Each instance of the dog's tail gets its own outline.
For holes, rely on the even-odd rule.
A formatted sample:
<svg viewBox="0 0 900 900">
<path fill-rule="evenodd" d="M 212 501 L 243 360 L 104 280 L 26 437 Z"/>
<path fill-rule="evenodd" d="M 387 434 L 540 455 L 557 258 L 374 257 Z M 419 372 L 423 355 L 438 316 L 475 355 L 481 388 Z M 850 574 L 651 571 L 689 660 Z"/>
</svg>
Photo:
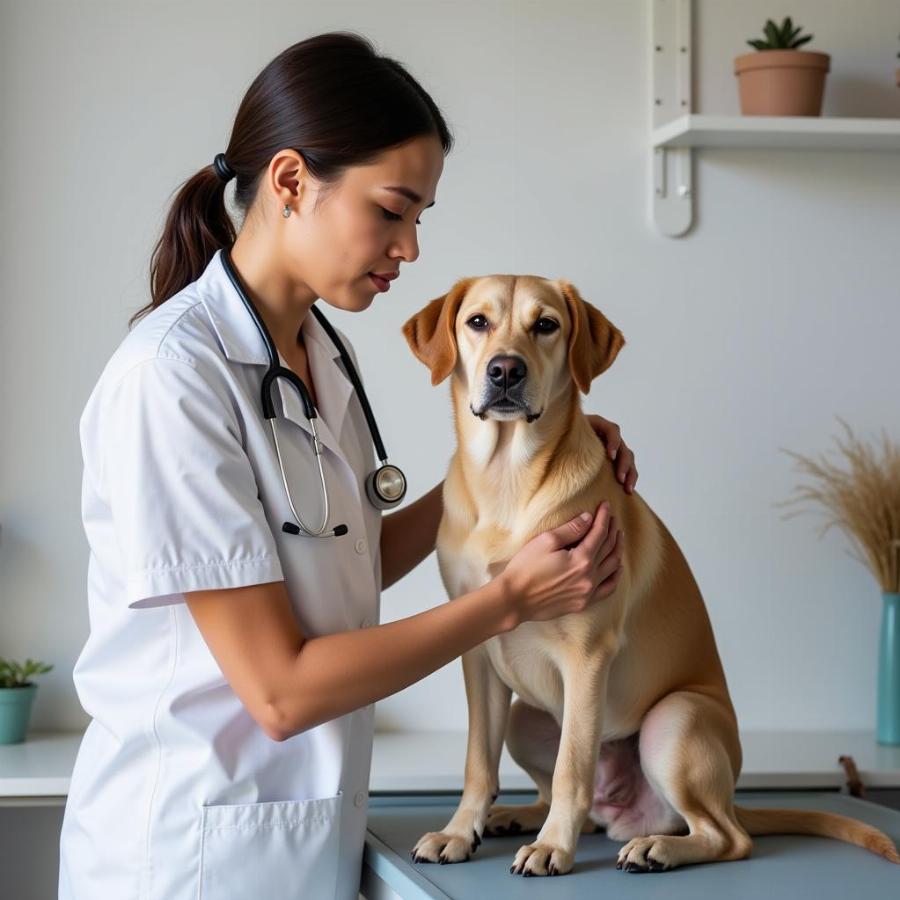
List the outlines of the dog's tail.
<svg viewBox="0 0 900 900">
<path fill-rule="evenodd" d="M 828 812 L 791 809 L 764 808 L 748 808 L 735 805 L 734 809 L 741 826 L 751 835 L 778 834 L 805 834 L 829 837 L 854 844 L 882 856 L 893 863 L 900 864 L 900 854 L 889 836 L 874 827 L 849 817 Z"/>
</svg>

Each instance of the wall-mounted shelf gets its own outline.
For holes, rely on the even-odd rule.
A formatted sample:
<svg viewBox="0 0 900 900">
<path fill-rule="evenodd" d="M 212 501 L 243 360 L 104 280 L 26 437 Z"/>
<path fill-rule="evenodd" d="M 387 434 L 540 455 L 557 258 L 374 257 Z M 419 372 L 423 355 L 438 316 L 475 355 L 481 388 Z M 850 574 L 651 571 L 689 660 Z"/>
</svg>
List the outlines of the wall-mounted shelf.
<svg viewBox="0 0 900 900">
<path fill-rule="evenodd" d="M 900 119 L 876 118 L 844 118 L 684 115 L 654 129 L 652 133 L 652 146 L 664 148 L 686 147 L 800 149 L 872 150 L 881 151 L 900 150 Z"/>
<path fill-rule="evenodd" d="M 694 195 L 693 152 L 694 148 L 750 148 L 884 151 L 900 151 L 900 119 L 739 116 L 693 114 L 692 89 L 692 0 L 653 0 L 653 127 L 651 132 L 653 205 L 654 220 L 661 232 L 669 236 L 681 236 L 690 229 L 693 219 Z"/>
</svg>

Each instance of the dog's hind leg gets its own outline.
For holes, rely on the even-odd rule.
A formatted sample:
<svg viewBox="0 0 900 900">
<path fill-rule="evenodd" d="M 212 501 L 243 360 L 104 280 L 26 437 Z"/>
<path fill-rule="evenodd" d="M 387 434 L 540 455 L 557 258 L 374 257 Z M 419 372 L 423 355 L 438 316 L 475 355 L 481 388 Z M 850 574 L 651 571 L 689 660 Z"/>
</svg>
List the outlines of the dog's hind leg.
<svg viewBox="0 0 900 900">
<path fill-rule="evenodd" d="M 635 872 L 660 871 L 686 864 L 742 859 L 750 855 L 752 840 L 737 820 L 733 805 L 734 787 L 741 763 L 736 721 L 728 699 L 694 691 L 677 691 L 665 696 L 650 709 L 641 725 L 639 744 L 641 765 L 648 782 L 687 823 L 688 835 L 654 834 L 631 839 L 619 850 L 617 868 Z"/>
</svg>

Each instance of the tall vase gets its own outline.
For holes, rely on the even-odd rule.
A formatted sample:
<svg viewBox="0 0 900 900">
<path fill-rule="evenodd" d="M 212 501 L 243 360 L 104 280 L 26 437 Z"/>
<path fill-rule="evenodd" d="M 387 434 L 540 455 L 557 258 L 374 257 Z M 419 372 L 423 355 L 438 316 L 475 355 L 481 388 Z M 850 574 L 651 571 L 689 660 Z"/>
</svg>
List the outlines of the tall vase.
<svg viewBox="0 0 900 900">
<path fill-rule="evenodd" d="M 900 745 L 900 593 L 884 593 L 879 648 L 877 718 L 877 739 L 880 744 Z"/>
</svg>

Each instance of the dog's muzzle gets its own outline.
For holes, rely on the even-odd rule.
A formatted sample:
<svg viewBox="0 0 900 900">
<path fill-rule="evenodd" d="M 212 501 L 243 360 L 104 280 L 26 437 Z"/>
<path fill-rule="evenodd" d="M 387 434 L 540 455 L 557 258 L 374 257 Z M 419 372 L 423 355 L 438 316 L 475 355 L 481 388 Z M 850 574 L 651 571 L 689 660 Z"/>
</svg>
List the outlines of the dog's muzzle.
<svg viewBox="0 0 900 900">
<path fill-rule="evenodd" d="M 523 412 L 528 422 L 534 421 L 542 412 L 534 413 L 530 410 L 524 397 L 527 373 L 527 366 L 525 360 L 517 356 L 497 355 L 487 363 L 485 390 L 480 410 L 470 407 L 474 415 L 484 420 L 489 409 L 499 413 L 508 413 Z"/>
</svg>

